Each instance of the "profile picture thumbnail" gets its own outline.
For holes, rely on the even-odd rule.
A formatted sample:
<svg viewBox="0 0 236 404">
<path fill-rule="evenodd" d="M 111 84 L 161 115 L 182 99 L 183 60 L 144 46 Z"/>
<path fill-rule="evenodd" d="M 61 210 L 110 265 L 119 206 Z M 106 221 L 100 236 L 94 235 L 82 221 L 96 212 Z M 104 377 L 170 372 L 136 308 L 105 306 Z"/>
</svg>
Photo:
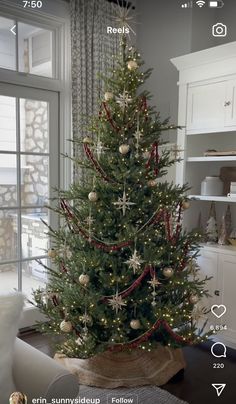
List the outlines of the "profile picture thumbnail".
<svg viewBox="0 0 236 404">
<path fill-rule="evenodd" d="M 24 393 L 20 392 L 13 392 L 10 397 L 9 400 L 9 404 L 27 404 L 27 397 Z"/>
</svg>

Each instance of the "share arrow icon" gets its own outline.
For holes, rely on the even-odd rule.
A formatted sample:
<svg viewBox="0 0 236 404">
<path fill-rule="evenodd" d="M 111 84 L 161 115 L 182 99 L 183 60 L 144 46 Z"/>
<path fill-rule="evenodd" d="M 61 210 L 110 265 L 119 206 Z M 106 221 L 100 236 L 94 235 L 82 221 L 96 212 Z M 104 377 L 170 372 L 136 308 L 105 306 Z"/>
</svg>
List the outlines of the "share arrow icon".
<svg viewBox="0 0 236 404">
<path fill-rule="evenodd" d="M 227 384 L 212 384 L 212 385 L 216 390 L 217 396 L 219 397 L 223 391 L 226 385 Z"/>
</svg>

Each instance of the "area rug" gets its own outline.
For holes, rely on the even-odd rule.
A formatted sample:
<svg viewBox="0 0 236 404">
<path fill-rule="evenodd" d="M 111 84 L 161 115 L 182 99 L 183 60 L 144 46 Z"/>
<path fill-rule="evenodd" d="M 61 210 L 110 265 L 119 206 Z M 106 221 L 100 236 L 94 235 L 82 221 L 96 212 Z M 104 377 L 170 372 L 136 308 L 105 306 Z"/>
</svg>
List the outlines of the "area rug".
<svg viewBox="0 0 236 404">
<path fill-rule="evenodd" d="M 80 402 L 88 402 L 92 404 L 189 404 L 186 402 L 181 400 L 162 389 L 155 386 L 150 386 L 135 388 L 103 389 L 81 385 L 79 394 Z M 84 401 L 81 399 L 89 399 L 89 401 Z"/>
</svg>

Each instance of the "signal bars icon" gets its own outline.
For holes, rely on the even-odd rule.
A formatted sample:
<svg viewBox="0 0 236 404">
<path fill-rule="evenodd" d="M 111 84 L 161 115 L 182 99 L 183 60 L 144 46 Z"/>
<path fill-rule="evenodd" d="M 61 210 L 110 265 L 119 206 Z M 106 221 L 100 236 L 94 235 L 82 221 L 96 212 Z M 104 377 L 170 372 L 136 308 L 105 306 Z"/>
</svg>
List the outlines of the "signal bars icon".
<svg viewBox="0 0 236 404">
<path fill-rule="evenodd" d="M 184 3 L 180 6 L 183 8 L 192 8 L 193 7 L 193 3 L 191 0 L 190 2 Z"/>
</svg>

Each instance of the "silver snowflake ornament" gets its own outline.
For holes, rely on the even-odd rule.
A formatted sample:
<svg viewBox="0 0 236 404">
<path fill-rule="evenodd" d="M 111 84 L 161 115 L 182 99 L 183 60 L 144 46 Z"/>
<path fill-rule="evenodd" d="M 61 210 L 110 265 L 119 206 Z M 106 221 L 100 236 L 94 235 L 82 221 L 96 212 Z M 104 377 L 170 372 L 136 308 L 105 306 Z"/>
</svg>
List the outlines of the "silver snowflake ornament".
<svg viewBox="0 0 236 404">
<path fill-rule="evenodd" d="M 135 274 L 138 269 L 139 271 L 139 267 L 140 269 L 142 263 L 144 262 L 138 254 L 137 250 L 135 249 L 133 254 L 125 263 L 129 265 L 129 267 L 133 269 L 134 273 Z"/>
<path fill-rule="evenodd" d="M 113 204 L 117 206 L 117 209 L 121 209 L 123 214 L 124 217 L 126 213 L 126 210 L 131 208 L 132 205 L 136 205 L 134 204 L 136 203 L 130 202 L 130 200 L 127 196 L 124 189 L 122 198 L 118 198 L 118 202 L 113 202 Z"/>
<path fill-rule="evenodd" d="M 155 275 L 150 281 L 147 282 L 155 289 L 155 287 L 161 285 L 161 282 L 159 282 L 158 277 L 157 279 Z"/>
<path fill-rule="evenodd" d="M 119 94 L 119 95 L 116 100 L 117 104 L 119 104 L 123 112 L 124 112 L 125 108 L 127 108 L 132 101 L 132 99 L 129 95 L 127 91 L 126 92 L 124 89 L 123 94 Z"/>
<path fill-rule="evenodd" d="M 104 151 L 109 149 L 109 148 L 104 146 L 101 141 L 100 138 L 99 138 L 96 145 L 95 150 L 97 154 L 98 159 L 99 161 L 101 156 Z"/>
<path fill-rule="evenodd" d="M 118 291 L 119 290 L 117 290 L 115 295 L 112 298 L 108 299 L 108 303 L 112 308 L 112 309 L 116 311 L 116 314 L 118 314 L 118 312 L 120 309 L 121 311 L 123 307 L 127 305 L 124 301 L 123 302 L 122 296 L 119 296 Z"/>
</svg>

